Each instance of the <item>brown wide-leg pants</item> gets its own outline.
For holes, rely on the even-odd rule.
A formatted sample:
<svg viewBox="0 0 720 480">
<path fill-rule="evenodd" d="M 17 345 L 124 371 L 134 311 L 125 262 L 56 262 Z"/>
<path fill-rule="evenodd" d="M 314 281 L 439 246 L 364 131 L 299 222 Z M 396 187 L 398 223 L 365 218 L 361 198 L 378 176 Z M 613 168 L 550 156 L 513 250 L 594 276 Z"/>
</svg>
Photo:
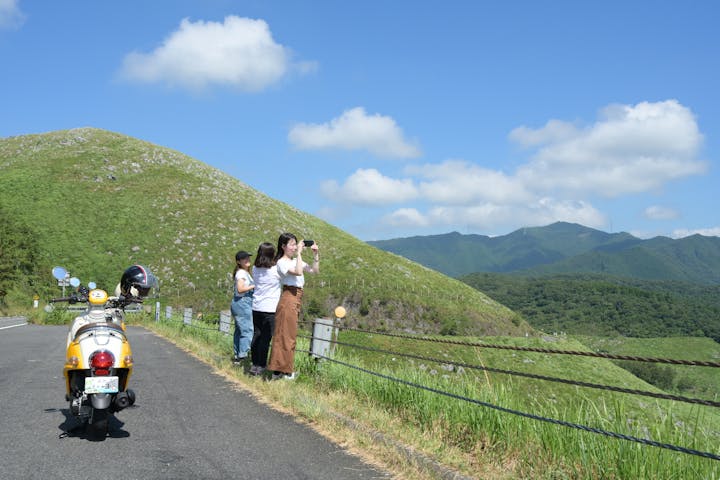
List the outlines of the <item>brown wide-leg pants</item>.
<svg viewBox="0 0 720 480">
<path fill-rule="evenodd" d="M 268 366 L 268 370 L 290 374 L 294 372 L 294 357 L 296 345 L 297 329 L 297 325 L 301 308 L 301 304 L 303 292 L 301 288 L 288 286 L 284 286 L 277 308 L 275 316 L 275 330 L 273 335 L 270 359 Z"/>
</svg>

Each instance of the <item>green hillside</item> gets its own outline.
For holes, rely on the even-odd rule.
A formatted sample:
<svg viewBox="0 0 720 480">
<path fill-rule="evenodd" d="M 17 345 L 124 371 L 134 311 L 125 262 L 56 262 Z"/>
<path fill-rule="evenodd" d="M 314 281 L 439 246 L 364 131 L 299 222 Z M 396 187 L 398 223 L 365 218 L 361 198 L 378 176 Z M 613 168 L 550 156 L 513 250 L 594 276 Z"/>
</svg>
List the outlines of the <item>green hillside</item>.
<svg viewBox="0 0 720 480">
<path fill-rule="evenodd" d="M 550 265 L 537 266 L 519 273 L 536 275 L 541 274 L 572 273 L 600 273 L 651 280 L 676 280 L 706 284 L 720 284 L 720 238 L 695 235 L 677 240 L 664 237 L 658 237 L 641 242 L 619 250 L 598 249 L 578 255 Z"/>
<path fill-rule="evenodd" d="M 60 296 L 49 273 L 53 265 L 61 265 L 83 281 L 92 281 L 112 290 L 124 268 L 135 262 L 149 265 L 161 280 L 161 297 L 169 304 L 211 313 L 228 308 L 235 251 L 242 248 L 254 252 L 261 241 L 276 242 L 278 235 L 286 230 L 317 241 L 321 247 L 321 276 L 307 278 L 306 314 L 327 315 L 338 303 L 348 307 L 350 324 L 410 331 L 476 334 L 523 334 L 530 328 L 516 314 L 471 287 L 398 256 L 377 249 L 308 214 L 266 196 L 222 172 L 178 152 L 129 137 L 97 129 L 86 128 L 0 139 L 0 213 L 2 220 L 0 279 L 0 303 L 5 309 L 32 304 L 31 295 Z"/>
<path fill-rule="evenodd" d="M 423 237 L 415 237 L 369 242 L 374 246 L 403 256 L 454 277 L 480 272 L 513 273 L 530 276 L 576 273 L 594 273 L 650 280 L 672 280 L 713 285 L 720 284 L 720 238 L 697 235 L 675 240 L 664 237 L 642 240 L 625 233 L 610 234 L 576 224 L 560 222 L 543 227 L 523 228 L 509 234 L 492 238 L 478 235 L 463 235 L 456 233 Z"/>
<path fill-rule="evenodd" d="M 647 281 L 600 275 L 561 275 L 538 277 L 525 277 L 504 274 L 476 273 L 460 278 L 465 282 L 518 312 L 535 328 L 548 332 L 563 332 L 582 335 L 645 337 L 704 336 L 720 341 L 720 286 L 705 286 L 679 282 Z"/>
<path fill-rule="evenodd" d="M 717 362 L 720 358 L 720 345 L 708 338 L 677 337 L 659 338 L 643 338 L 576 336 L 575 339 L 595 350 L 617 355 L 626 355 L 691 360 L 704 359 Z M 693 366 L 669 365 L 661 367 L 671 372 L 664 380 L 669 381 L 672 387 L 686 394 L 698 396 L 704 398 L 720 398 L 720 377 L 716 369 Z"/>
</svg>

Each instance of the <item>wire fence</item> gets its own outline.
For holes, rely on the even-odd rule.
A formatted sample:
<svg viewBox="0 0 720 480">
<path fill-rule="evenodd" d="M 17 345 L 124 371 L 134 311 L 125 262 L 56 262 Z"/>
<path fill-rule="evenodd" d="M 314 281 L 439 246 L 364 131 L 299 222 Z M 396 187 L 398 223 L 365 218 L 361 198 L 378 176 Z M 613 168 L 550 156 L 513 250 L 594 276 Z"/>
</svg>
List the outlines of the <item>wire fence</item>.
<svg viewBox="0 0 720 480">
<path fill-rule="evenodd" d="M 577 386 L 611 391 L 669 400 L 715 407 L 720 407 L 720 401 L 708 400 L 641 390 L 631 389 L 587 382 L 522 372 L 452 361 L 424 356 L 364 346 L 335 340 L 331 340 L 331 343 L 352 348 L 399 357 L 409 358 L 470 369 L 522 377 Z M 312 340 L 316 338 L 312 336 L 297 335 L 301 337 Z"/>
<path fill-rule="evenodd" d="M 299 331 L 298 337 L 308 339 L 311 345 L 310 350 L 298 350 L 298 352 L 308 353 L 318 358 L 370 375 L 413 388 L 423 390 L 505 413 L 537 421 L 549 423 L 621 440 L 664 449 L 714 460 L 720 460 L 720 454 L 681 446 L 562 420 L 513 409 L 457 394 L 433 387 L 419 384 L 336 359 L 332 354 L 313 351 L 313 342 L 325 342 L 339 347 L 370 352 L 381 355 L 419 360 L 451 366 L 458 369 L 469 369 L 574 386 L 699 405 L 715 408 L 720 407 L 720 401 L 593 383 L 544 375 L 452 361 L 426 356 L 366 346 L 338 340 L 337 331 L 347 331 L 405 339 L 410 341 L 431 342 L 459 346 L 528 352 L 549 355 L 570 355 L 608 359 L 715 368 L 720 367 L 720 362 L 701 360 L 688 360 L 611 354 L 597 352 L 564 350 L 492 344 L 481 342 L 474 342 L 345 327 L 333 324 L 336 338 L 322 338 Z M 231 318 L 228 312 L 220 312 L 218 325 L 212 325 L 202 320 L 195 318 L 185 308 L 183 321 L 179 321 L 168 311 L 164 320 L 176 324 L 181 324 L 190 328 L 229 334 L 231 325 Z M 314 322 L 300 321 L 300 325 L 311 326 Z"/>
<path fill-rule="evenodd" d="M 324 356 L 322 358 L 347 367 L 372 375 L 409 386 L 471 403 L 499 411 L 532 419 L 581 430 L 614 438 L 638 443 L 711 459 L 720 461 L 720 455 L 709 452 L 705 452 L 684 447 L 619 433 L 561 420 L 541 416 L 508 408 L 434 388 L 408 381 L 400 378 L 394 377 L 328 357 Z"/>
</svg>

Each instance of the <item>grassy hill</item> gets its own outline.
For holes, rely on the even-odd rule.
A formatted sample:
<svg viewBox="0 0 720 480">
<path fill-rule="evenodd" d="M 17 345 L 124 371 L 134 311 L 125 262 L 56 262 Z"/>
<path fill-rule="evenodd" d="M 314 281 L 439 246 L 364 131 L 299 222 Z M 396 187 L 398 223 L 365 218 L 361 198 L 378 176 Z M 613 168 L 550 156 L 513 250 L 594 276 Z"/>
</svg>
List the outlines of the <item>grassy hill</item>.
<svg viewBox="0 0 720 480">
<path fill-rule="evenodd" d="M 626 355 L 690 360 L 705 359 L 712 361 L 720 361 L 720 345 L 708 338 L 677 337 L 657 338 L 597 337 L 593 336 L 574 336 L 573 338 L 597 351 L 618 355 Z M 720 376 L 715 368 L 703 368 L 694 366 L 668 365 L 662 367 L 672 373 L 664 379 L 669 382 L 672 388 L 687 394 L 705 398 L 716 399 L 720 398 Z"/>
<path fill-rule="evenodd" d="M 0 214 L 3 226 L 0 242 L 0 308 L 30 305 L 32 295 L 59 296 L 60 291 L 49 274 L 53 265 L 62 265 L 84 282 L 95 281 L 101 287 L 113 289 L 125 267 L 137 262 L 149 265 L 160 279 L 162 300 L 176 306 L 193 307 L 195 311 L 214 313 L 229 306 L 234 253 L 241 248 L 254 252 L 261 241 L 276 243 L 278 235 L 286 230 L 317 241 L 321 247 L 321 276 L 308 277 L 306 311 L 309 315 L 327 315 L 338 303 L 348 307 L 350 324 L 410 331 L 473 334 L 523 334 L 530 328 L 516 314 L 469 286 L 393 254 L 376 249 L 317 218 L 271 198 L 220 171 L 175 151 L 119 134 L 91 128 L 78 129 L 0 139 Z"/>
</svg>

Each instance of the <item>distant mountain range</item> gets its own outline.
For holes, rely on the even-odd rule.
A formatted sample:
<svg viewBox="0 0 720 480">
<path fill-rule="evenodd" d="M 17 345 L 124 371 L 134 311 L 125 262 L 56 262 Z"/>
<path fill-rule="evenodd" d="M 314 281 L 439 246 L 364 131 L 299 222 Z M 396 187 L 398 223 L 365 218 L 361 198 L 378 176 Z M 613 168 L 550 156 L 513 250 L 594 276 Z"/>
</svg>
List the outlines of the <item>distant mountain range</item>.
<svg viewBox="0 0 720 480">
<path fill-rule="evenodd" d="M 594 273 L 650 280 L 675 280 L 710 285 L 720 284 L 720 238 L 695 235 L 676 240 L 666 237 L 659 237 L 643 240 L 626 233 L 607 233 L 577 224 L 559 222 L 543 227 L 522 228 L 503 236 L 466 235 L 455 232 L 439 235 L 410 237 L 367 242 L 375 247 L 397 254 L 453 277 L 479 272 L 512 273 L 530 276 L 539 276 L 569 273 Z"/>
</svg>

